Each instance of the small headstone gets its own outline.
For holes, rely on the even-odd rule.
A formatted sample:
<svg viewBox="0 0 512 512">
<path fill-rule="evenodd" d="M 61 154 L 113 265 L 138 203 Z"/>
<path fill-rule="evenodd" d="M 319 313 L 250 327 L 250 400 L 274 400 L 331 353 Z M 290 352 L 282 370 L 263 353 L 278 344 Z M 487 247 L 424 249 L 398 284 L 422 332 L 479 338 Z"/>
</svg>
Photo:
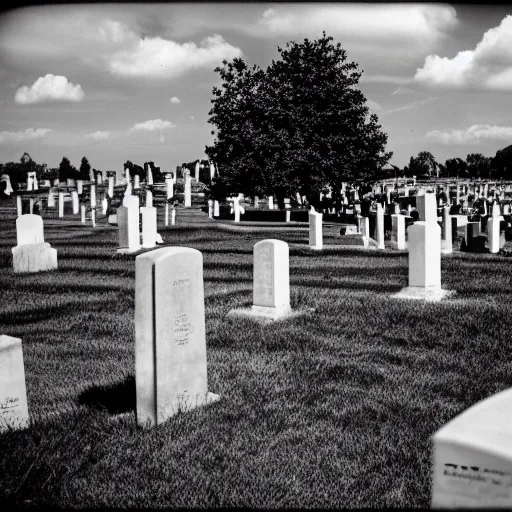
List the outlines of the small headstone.
<svg viewBox="0 0 512 512">
<path fill-rule="evenodd" d="M 141 247 L 140 242 L 139 219 L 139 201 L 137 196 L 125 196 L 123 202 L 123 206 L 117 209 L 117 215 L 119 239 L 119 247 L 117 250 L 118 253 L 129 253 L 138 251 Z"/>
<path fill-rule="evenodd" d="M 166 247 L 140 255 L 136 258 L 135 297 L 135 334 L 136 340 L 135 359 L 136 397 L 137 423 L 141 425 L 156 425 L 177 414 L 218 400 L 219 396 L 208 392 L 202 253 L 194 249 L 182 247 Z"/>
<path fill-rule="evenodd" d="M 16 338 L 5 335 L 0 335 L 0 432 L 5 432 L 25 428 L 29 425 L 29 418 L 22 347 L 22 343 L 21 339 Z"/>
</svg>

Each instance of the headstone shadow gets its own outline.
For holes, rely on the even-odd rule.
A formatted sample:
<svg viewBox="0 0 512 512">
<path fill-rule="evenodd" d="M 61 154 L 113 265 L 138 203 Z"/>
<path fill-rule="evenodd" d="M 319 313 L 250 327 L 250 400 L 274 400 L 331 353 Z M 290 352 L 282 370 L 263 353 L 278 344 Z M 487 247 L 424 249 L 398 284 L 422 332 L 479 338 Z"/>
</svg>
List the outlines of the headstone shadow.
<svg viewBox="0 0 512 512">
<path fill-rule="evenodd" d="M 120 382 L 110 385 L 94 386 L 82 392 L 79 396 L 79 403 L 95 409 L 105 409 L 111 414 L 120 414 L 128 412 L 135 411 L 136 407 L 136 394 L 135 375 L 130 375 Z"/>
</svg>

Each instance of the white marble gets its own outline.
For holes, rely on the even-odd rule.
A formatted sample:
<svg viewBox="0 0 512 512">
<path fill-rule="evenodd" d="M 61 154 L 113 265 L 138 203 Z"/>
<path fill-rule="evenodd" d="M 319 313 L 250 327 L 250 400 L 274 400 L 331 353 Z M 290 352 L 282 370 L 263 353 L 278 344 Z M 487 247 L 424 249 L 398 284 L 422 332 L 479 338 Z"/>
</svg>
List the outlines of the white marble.
<svg viewBox="0 0 512 512">
<path fill-rule="evenodd" d="M 137 421 L 139 425 L 152 426 L 163 422 L 181 411 L 186 411 L 218 400 L 219 396 L 208 392 L 202 253 L 194 249 L 182 247 L 166 247 L 139 255 L 135 261 L 136 272 L 135 279 L 135 364 Z"/>
<path fill-rule="evenodd" d="M 509 388 L 479 402 L 454 418 L 436 432 L 432 437 L 433 451 L 432 508 L 464 508 L 503 508 L 508 509 L 512 508 L 512 431 L 509 426 L 512 415 L 512 389 Z"/>
<path fill-rule="evenodd" d="M 142 224 L 142 248 L 152 248 L 156 246 L 157 236 L 157 213 L 155 207 L 141 207 L 140 209 Z"/>
<path fill-rule="evenodd" d="M 191 199 L 191 177 L 189 172 L 185 170 L 184 179 L 184 206 L 187 207 L 191 207 L 192 204 Z"/>
<path fill-rule="evenodd" d="M 42 271 L 53 270 L 58 269 L 57 255 L 57 250 L 51 247 L 49 243 L 42 242 L 40 243 L 34 243 L 16 246 L 12 248 L 13 264 L 13 269 L 14 273 L 34 273 Z"/>
<path fill-rule="evenodd" d="M 10 430 L 22 429 L 28 427 L 29 423 L 29 418 L 22 345 L 21 339 L 16 338 L 5 335 L 0 335 L 0 432 L 6 432 Z"/>
<path fill-rule="evenodd" d="M 312 210 L 308 212 L 309 222 L 309 245 L 311 249 L 322 250 L 323 246 L 322 225 L 322 220 L 323 214 Z"/>
</svg>

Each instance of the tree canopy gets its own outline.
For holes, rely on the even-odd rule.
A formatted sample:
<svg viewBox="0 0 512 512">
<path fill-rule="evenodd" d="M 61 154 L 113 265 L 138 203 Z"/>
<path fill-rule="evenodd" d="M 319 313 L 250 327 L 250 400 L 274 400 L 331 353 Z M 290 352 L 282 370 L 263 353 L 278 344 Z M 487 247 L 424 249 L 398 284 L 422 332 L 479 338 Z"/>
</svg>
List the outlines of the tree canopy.
<svg viewBox="0 0 512 512">
<path fill-rule="evenodd" d="M 211 132 L 215 136 L 214 145 L 206 147 L 205 152 L 221 169 L 216 188 L 227 194 L 243 193 L 247 195 L 275 194 L 279 198 L 293 195 L 297 192 L 310 198 L 329 188 L 339 189 L 342 182 L 357 183 L 372 182 L 382 177 L 381 170 L 393 154 L 385 151 L 388 136 L 381 131 L 377 116 L 369 112 L 364 95 L 357 87 L 361 74 L 356 63 L 347 61 L 346 51 L 323 32 L 323 37 L 313 40 L 306 39 L 301 43 L 289 42 L 284 49 L 278 48 L 280 59 L 274 62 L 264 71 L 257 66 L 249 67 L 243 58 L 236 58 L 231 62 L 223 61 L 223 66 L 215 69 L 222 81 L 221 88 L 214 86 L 209 122 L 216 128 Z"/>
</svg>

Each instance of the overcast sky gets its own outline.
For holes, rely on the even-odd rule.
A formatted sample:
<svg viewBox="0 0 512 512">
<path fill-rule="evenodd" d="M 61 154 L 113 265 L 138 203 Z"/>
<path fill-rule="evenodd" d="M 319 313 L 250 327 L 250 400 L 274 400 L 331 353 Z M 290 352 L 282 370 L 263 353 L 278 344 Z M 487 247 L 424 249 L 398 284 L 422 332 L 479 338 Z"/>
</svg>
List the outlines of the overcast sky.
<svg viewBox="0 0 512 512">
<path fill-rule="evenodd" d="M 64 155 L 78 168 L 84 155 L 97 170 L 116 170 L 128 159 L 140 165 L 149 160 L 167 171 L 184 162 L 204 157 L 204 145 L 212 143 L 211 126 L 207 122 L 213 86 L 219 82 L 214 68 L 224 60 L 242 56 L 251 64 L 266 68 L 288 41 L 320 37 L 323 29 L 347 50 L 348 59 L 356 61 L 364 72 L 360 86 L 388 137 L 387 150 L 395 152 L 391 162 L 401 167 L 420 151 L 431 151 L 439 162 L 477 152 L 493 157 L 497 150 L 512 144 L 512 6 L 440 4 L 242 3 L 117 4 L 44 5 L 8 11 L 0 14 L 0 162 L 17 161 L 26 150 L 35 161 L 56 168 Z"/>
</svg>

